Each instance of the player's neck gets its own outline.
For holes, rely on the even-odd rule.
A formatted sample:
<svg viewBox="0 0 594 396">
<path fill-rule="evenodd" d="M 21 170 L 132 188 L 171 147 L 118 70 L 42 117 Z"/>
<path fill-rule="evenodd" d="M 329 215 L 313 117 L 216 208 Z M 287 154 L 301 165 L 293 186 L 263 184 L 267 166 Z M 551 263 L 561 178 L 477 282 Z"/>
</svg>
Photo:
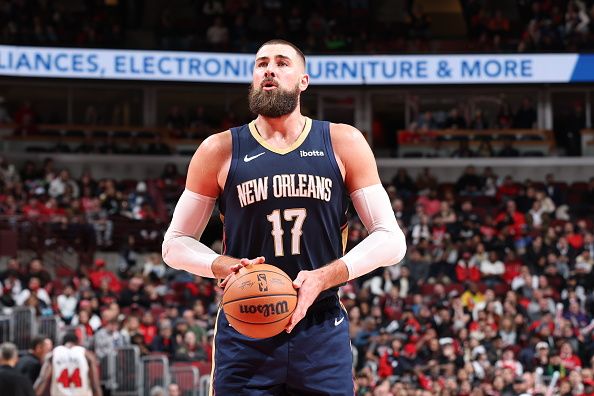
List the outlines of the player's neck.
<svg viewBox="0 0 594 396">
<path fill-rule="evenodd" d="M 272 118 L 259 115 L 255 122 L 259 134 L 265 139 L 269 139 L 276 135 L 281 135 L 286 139 L 296 138 L 300 135 L 304 128 L 305 122 L 305 117 L 300 112 L 298 106 L 293 112 L 284 116 Z"/>
</svg>

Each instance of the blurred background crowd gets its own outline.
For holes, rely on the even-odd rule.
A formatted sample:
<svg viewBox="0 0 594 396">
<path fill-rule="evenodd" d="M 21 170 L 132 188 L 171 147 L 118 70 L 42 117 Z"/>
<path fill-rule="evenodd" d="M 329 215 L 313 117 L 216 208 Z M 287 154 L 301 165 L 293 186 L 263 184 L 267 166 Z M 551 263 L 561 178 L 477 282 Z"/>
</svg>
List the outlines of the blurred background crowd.
<svg viewBox="0 0 594 396">
<path fill-rule="evenodd" d="M 492 169 L 476 169 L 470 165 L 455 183 L 439 182 L 428 168 L 414 179 L 402 168 L 385 186 L 392 200 L 394 212 L 407 236 L 409 250 L 401 265 L 380 269 L 343 287 L 340 296 L 349 314 L 358 395 L 410 394 L 405 391 L 422 390 L 429 394 L 515 395 L 527 390 L 545 389 L 557 371 L 560 394 L 592 394 L 593 388 L 594 339 L 593 335 L 594 283 L 591 278 L 594 261 L 594 179 L 568 184 L 547 176 L 545 180 L 516 180 L 510 175 L 496 175 Z M 54 168 L 51 158 L 41 163 L 29 162 L 21 170 L 5 160 L 0 163 L 0 218 L 18 231 L 18 249 L 34 252 L 28 257 L 11 257 L 0 277 L 0 303 L 5 313 L 18 306 L 32 307 L 39 316 L 57 315 L 66 326 L 83 326 L 88 345 L 100 358 L 122 345 L 136 344 L 143 354 L 165 353 L 171 361 L 190 362 L 204 368 L 210 364 L 214 319 L 222 292 L 213 281 L 170 269 L 162 261 L 159 250 L 167 219 L 184 184 L 184 176 L 169 164 L 158 179 L 133 181 L 95 180 L 88 171 L 76 176 Z M 204 241 L 220 251 L 221 223 L 215 213 L 204 235 Z M 361 223 L 354 215 L 349 222 L 348 251 L 367 235 Z M 80 266 L 70 267 L 60 254 L 46 255 L 48 249 L 80 254 Z"/>
<path fill-rule="evenodd" d="M 487 52 L 574 51 L 593 49 L 591 37 L 594 32 L 594 3 L 590 0 L 495 1 L 481 0 L 446 1 L 441 3 L 400 0 L 391 2 L 365 0 L 333 1 L 307 0 L 284 6 L 279 0 L 176 0 L 154 6 L 143 0 L 120 1 L 89 0 L 78 2 L 63 0 L 8 0 L 0 8 L 0 40 L 5 44 L 27 45 L 123 48 L 145 48 L 169 50 L 204 50 L 224 52 L 255 52 L 260 43 L 273 36 L 287 38 L 308 53 L 367 53 L 481 51 Z"/>
</svg>

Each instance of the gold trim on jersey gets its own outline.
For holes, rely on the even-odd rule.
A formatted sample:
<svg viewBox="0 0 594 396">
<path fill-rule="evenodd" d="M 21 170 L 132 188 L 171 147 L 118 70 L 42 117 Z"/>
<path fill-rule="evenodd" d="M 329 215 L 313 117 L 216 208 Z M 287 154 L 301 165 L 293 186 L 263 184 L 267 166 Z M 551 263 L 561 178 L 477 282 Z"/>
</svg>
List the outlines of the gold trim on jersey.
<svg viewBox="0 0 594 396">
<path fill-rule="evenodd" d="M 219 316 L 222 308 L 223 307 L 219 306 L 216 317 L 215 322 L 213 333 L 212 349 L 211 364 L 211 371 L 210 378 L 209 391 L 208 396 L 215 396 L 214 387 L 214 379 L 215 365 L 216 339 L 218 324 Z"/>
<path fill-rule="evenodd" d="M 305 117 L 305 122 L 303 130 L 300 134 L 296 141 L 287 148 L 278 148 L 274 147 L 267 142 L 265 140 L 258 131 L 254 120 L 248 124 L 250 132 L 256 141 L 265 148 L 275 153 L 282 155 L 288 154 L 298 148 L 304 141 L 307 137 L 311 129 L 312 121 L 309 117 Z"/>
<path fill-rule="evenodd" d="M 341 230 L 342 247 L 342 251 L 343 255 L 345 254 L 348 241 L 349 230 L 348 223 L 345 223 Z"/>
</svg>

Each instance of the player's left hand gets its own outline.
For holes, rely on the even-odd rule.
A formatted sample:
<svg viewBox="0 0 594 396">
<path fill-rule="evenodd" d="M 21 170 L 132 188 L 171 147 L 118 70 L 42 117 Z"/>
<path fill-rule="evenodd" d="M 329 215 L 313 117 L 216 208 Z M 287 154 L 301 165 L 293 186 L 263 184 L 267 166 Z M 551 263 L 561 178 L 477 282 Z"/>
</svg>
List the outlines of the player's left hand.
<svg viewBox="0 0 594 396">
<path fill-rule="evenodd" d="M 245 267 L 252 265 L 262 264 L 265 262 L 265 258 L 262 255 L 254 259 L 241 258 L 239 264 L 236 264 L 229 268 L 230 272 L 225 278 L 224 280 L 219 283 L 219 288 L 220 286 L 223 290 L 229 282 L 238 272 Z"/>
<path fill-rule="evenodd" d="M 287 324 L 286 329 L 287 333 L 290 333 L 300 320 L 304 318 L 308 309 L 313 303 L 323 289 L 323 284 L 317 272 L 311 271 L 300 271 L 293 283 L 294 288 L 298 290 L 298 294 L 297 305 L 288 324 Z"/>
</svg>

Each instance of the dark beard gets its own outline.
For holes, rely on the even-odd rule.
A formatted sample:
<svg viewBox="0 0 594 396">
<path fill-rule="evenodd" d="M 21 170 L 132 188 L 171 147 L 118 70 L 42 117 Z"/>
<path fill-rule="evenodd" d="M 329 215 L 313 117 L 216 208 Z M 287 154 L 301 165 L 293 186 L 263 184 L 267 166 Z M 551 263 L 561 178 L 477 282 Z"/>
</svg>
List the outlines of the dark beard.
<svg viewBox="0 0 594 396">
<path fill-rule="evenodd" d="M 291 91 L 287 91 L 277 87 L 277 90 L 265 91 L 262 88 L 256 89 L 250 84 L 248 99 L 250 111 L 256 115 L 261 115 L 265 117 L 276 118 L 289 114 L 295 110 L 299 101 L 300 90 L 298 85 Z"/>
</svg>

